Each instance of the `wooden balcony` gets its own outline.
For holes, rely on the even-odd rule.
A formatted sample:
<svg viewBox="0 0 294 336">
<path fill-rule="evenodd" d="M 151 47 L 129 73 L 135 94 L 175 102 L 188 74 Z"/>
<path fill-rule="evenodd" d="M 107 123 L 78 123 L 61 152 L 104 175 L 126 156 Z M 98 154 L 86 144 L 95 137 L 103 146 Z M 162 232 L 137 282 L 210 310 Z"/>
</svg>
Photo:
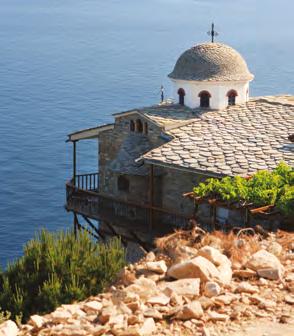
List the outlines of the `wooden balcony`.
<svg viewBox="0 0 294 336">
<path fill-rule="evenodd" d="M 131 237 L 140 235 L 146 237 L 142 240 L 151 240 L 155 237 L 171 232 L 174 228 L 178 228 L 187 225 L 189 220 L 193 216 L 184 216 L 173 211 L 146 204 L 140 204 L 126 201 L 104 194 L 98 192 L 99 182 L 99 177 L 97 172 L 92 174 L 78 175 L 66 184 L 66 209 L 84 217 L 86 219 L 92 219 L 104 222 L 109 226 L 113 234 L 118 233 L 117 228 L 123 228 L 124 232 L 128 231 L 126 236 Z"/>
</svg>

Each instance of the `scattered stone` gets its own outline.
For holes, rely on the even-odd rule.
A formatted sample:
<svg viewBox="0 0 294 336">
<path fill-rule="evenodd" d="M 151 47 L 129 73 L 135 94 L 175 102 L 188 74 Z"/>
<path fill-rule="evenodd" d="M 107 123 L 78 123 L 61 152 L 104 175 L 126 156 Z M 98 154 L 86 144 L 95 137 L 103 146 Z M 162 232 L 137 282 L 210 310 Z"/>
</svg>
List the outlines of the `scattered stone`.
<svg viewBox="0 0 294 336">
<path fill-rule="evenodd" d="M 223 264 L 228 264 L 231 268 L 231 261 L 223 254 L 217 249 L 211 246 L 204 246 L 198 251 L 198 255 L 203 257 L 210 261 L 211 262 L 216 266 L 219 266 Z"/>
<path fill-rule="evenodd" d="M 145 259 L 147 262 L 152 262 L 156 260 L 156 257 L 154 252 L 152 251 L 150 251 L 150 252 L 146 254 Z"/>
<path fill-rule="evenodd" d="M 269 252 L 278 257 L 279 256 L 280 256 L 283 250 L 283 248 L 280 244 L 276 242 L 272 242 L 272 244 L 271 242 L 267 249 L 268 251 Z"/>
<path fill-rule="evenodd" d="M 0 336 L 16 336 L 18 333 L 18 328 L 15 322 L 8 320 L 0 325 Z"/>
<path fill-rule="evenodd" d="M 259 291 L 257 287 L 251 285 L 250 283 L 246 282 L 241 282 L 237 287 L 235 291 L 237 293 L 247 293 L 251 294 L 258 293 Z"/>
<path fill-rule="evenodd" d="M 167 269 L 167 268 L 166 264 L 164 260 L 162 260 L 158 261 L 146 262 L 146 269 L 153 272 L 160 274 L 162 274 L 166 273 Z"/>
<path fill-rule="evenodd" d="M 53 319 L 54 323 L 60 323 L 65 322 L 70 318 L 72 317 L 72 314 L 66 310 L 58 308 L 52 313 L 51 314 L 51 318 Z"/>
<path fill-rule="evenodd" d="M 170 297 L 169 297 L 164 294 L 160 294 L 160 295 L 152 297 L 147 300 L 147 303 L 149 303 L 153 305 L 159 304 L 157 305 L 163 305 L 163 306 L 168 304 L 170 301 Z"/>
<path fill-rule="evenodd" d="M 232 279 L 232 269 L 230 264 L 226 263 L 224 263 L 217 268 L 219 272 L 220 276 L 219 282 L 224 285 L 229 285 Z"/>
<path fill-rule="evenodd" d="M 277 279 L 281 278 L 283 273 L 283 267 L 280 262 L 275 255 L 274 255 L 270 253 L 265 250 L 260 250 L 251 256 L 251 257 L 246 264 L 246 267 L 255 271 L 261 276 L 265 278 L 269 277 L 270 280 L 275 275 L 279 277 Z M 267 270 L 262 274 L 264 275 L 260 275 L 263 270 Z"/>
<path fill-rule="evenodd" d="M 72 336 L 112 336 L 139 336 L 156 335 L 175 336 L 186 335 L 208 336 L 225 335 L 241 331 L 248 321 L 253 319 L 257 326 L 260 318 L 266 319 L 267 323 L 272 320 L 282 323 L 293 323 L 294 287 L 294 267 L 291 259 L 287 259 L 286 251 L 279 252 L 281 246 L 286 247 L 293 236 L 287 236 L 283 242 L 284 232 L 279 235 L 270 234 L 267 240 L 253 242 L 265 248 L 249 256 L 251 246 L 246 241 L 252 237 L 242 238 L 242 247 L 236 247 L 234 241 L 227 240 L 232 249 L 240 249 L 237 254 L 232 253 L 231 261 L 221 252 L 223 248 L 229 252 L 221 240 L 217 238 L 217 244 L 213 243 L 216 237 L 208 234 L 200 241 L 195 242 L 196 248 L 179 243 L 170 247 L 165 251 L 148 253 L 141 261 L 129 265 L 120 273 L 118 281 L 110 286 L 107 292 L 92 297 L 83 302 L 63 305 L 50 314 L 44 316 L 32 315 L 28 324 L 21 326 L 19 336 L 43 335 Z M 0 336 L 16 336 L 17 332 L 7 333 L 1 324 L 0 329 Z M 172 260 L 182 260 L 181 264 L 177 262 L 167 270 L 166 266 Z M 276 238 L 280 245 L 274 244 Z M 201 247 L 204 240 L 207 245 Z M 284 271 L 285 277 L 280 279 Z M 225 323 L 230 319 L 231 323 Z M 250 261 L 244 263 L 245 259 Z"/>
<path fill-rule="evenodd" d="M 192 301 L 191 303 L 184 305 L 181 311 L 180 310 L 176 316 L 177 319 L 186 320 L 195 318 L 197 319 L 203 316 L 203 310 L 200 303 L 197 301 Z"/>
<path fill-rule="evenodd" d="M 236 295 L 230 293 L 226 293 L 228 294 L 220 295 L 214 298 L 214 302 L 221 305 L 229 305 L 233 302 L 237 300 L 238 300 L 238 296 L 237 298 Z"/>
<path fill-rule="evenodd" d="M 219 272 L 212 262 L 201 256 L 192 259 L 181 263 L 175 264 L 168 269 L 167 274 L 169 276 L 176 279 L 199 278 L 204 282 L 208 281 L 212 281 L 215 279 L 221 280 Z"/>
<path fill-rule="evenodd" d="M 220 294 L 221 290 L 220 286 L 215 282 L 207 282 L 205 285 L 204 293 L 207 297 L 211 297 L 218 296 Z"/>
<path fill-rule="evenodd" d="M 156 326 L 154 321 L 153 318 L 147 318 L 144 322 L 142 327 L 140 328 L 139 333 L 140 336 L 145 336 L 150 335 L 154 332 L 156 331 Z"/>
<path fill-rule="evenodd" d="M 163 318 L 162 312 L 161 314 L 158 310 L 157 310 L 153 308 L 149 308 L 147 309 L 143 312 L 143 315 L 146 317 L 151 317 L 155 319 L 159 319 L 159 320 Z"/>
<path fill-rule="evenodd" d="M 101 302 L 95 301 L 88 301 L 90 302 L 86 302 L 83 306 L 82 309 L 87 313 L 98 313 L 102 308 L 103 307 Z"/>
<path fill-rule="evenodd" d="M 102 309 L 99 316 L 98 317 L 98 321 L 99 319 L 100 323 L 105 324 L 109 321 L 110 317 L 115 314 L 115 310 L 114 307 L 108 306 L 110 307 L 106 307 Z"/>
<path fill-rule="evenodd" d="M 165 294 L 169 296 L 173 295 L 173 294 L 189 296 L 189 295 L 194 296 L 198 296 L 200 291 L 200 279 L 181 279 L 176 281 L 168 282 L 164 282 L 161 286 L 163 289 Z"/>
<path fill-rule="evenodd" d="M 222 321 L 226 322 L 229 318 L 229 316 L 225 314 L 221 314 L 214 311 L 208 311 L 208 314 L 209 320 L 214 321 Z"/>
<path fill-rule="evenodd" d="M 285 302 L 292 305 L 294 304 L 294 296 L 288 295 L 286 295 L 284 299 Z"/>
<path fill-rule="evenodd" d="M 209 329 L 208 329 L 204 327 L 203 327 L 202 331 L 201 336 L 210 336 L 210 332 Z"/>
<path fill-rule="evenodd" d="M 260 277 L 272 280 L 277 280 L 281 279 L 281 270 L 278 268 L 265 268 L 263 269 L 258 269 L 257 272 Z"/>
<path fill-rule="evenodd" d="M 42 316 L 37 315 L 33 315 L 30 317 L 30 321 L 29 319 L 28 324 L 32 325 L 33 327 L 38 328 L 38 329 L 42 327 L 46 321 Z"/>
<path fill-rule="evenodd" d="M 249 279 L 257 276 L 257 275 L 256 271 L 254 271 L 249 269 L 246 269 L 242 270 L 234 270 L 233 273 L 233 277 Z"/>
<path fill-rule="evenodd" d="M 203 296 L 201 297 L 200 297 L 198 301 L 199 301 L 203 309 L 206 310 L 211 307 L 214 306 L 214 301 L 211 299 L 207 297 Z"/>
</svg>

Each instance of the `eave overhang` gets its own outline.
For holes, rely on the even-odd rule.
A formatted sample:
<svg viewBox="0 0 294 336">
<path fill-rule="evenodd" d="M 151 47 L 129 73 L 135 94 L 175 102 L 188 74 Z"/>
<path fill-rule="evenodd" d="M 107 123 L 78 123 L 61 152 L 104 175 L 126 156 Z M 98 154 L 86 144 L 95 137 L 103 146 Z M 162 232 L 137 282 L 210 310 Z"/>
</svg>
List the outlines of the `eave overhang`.
<svg viewBox="0 0 294 336">
<path fill-rule="evenodd" d="M 105 124 L 107 125 L 102 125 L 97 127 L 91 128 L 86 129 L 75 132 L 68 135 L 67 143 L 68 142 L 72 142 L 82 140 L 94 139 L 99 137 L 100 133 L 105 131 L 110 130 L 114 128 L 114 124 Z"/>
</svg>

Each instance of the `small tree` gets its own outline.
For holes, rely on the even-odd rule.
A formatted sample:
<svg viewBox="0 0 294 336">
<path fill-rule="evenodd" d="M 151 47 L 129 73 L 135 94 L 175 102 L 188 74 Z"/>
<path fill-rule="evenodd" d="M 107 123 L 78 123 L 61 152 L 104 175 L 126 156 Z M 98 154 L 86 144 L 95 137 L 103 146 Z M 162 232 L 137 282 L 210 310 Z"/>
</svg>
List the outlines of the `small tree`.
<svg viewBox="0 0 294 336">
<path fill-rule="evenodd" d="M 0 274 L 0 306 L 5 311 L 11 312 L 11 317 L 22 316 L 25 321 L 31 314 L 40 313 L 46 313 L 55 309 L 58 305 L 84 299 L 88 296 L 97 294 L 110 284 L 125 264 L 125 251 L 118 238 L 113 238 L 106 244 L 98 244 L 85 232 L 81 232 L 76 240 L 72 231 L 53 233 L 43 230 L 24 246 L 24 255 L 13 263 L 8 265 L 7 270 Z"/>
</svg>

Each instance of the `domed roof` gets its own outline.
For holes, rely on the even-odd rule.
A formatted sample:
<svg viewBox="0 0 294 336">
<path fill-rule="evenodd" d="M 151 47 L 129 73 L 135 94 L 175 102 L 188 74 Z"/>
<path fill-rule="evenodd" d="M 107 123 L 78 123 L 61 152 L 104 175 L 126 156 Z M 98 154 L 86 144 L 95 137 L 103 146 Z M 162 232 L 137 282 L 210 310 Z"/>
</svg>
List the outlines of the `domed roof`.
<svg viewBox="0 0 294 336">
<path fill-rule="evenodd" d="M 173 70 L 169 75 L 170 78 L 175 79 L 187 80 L 210 81 L 252 80 L 254 76 L 250 72 L 244 59 L 238 52 L 229 46 L 219 43 L 202 43 L 204 44 L 199 44 L 187 50 L 179 57 Z"/>
</svg>

